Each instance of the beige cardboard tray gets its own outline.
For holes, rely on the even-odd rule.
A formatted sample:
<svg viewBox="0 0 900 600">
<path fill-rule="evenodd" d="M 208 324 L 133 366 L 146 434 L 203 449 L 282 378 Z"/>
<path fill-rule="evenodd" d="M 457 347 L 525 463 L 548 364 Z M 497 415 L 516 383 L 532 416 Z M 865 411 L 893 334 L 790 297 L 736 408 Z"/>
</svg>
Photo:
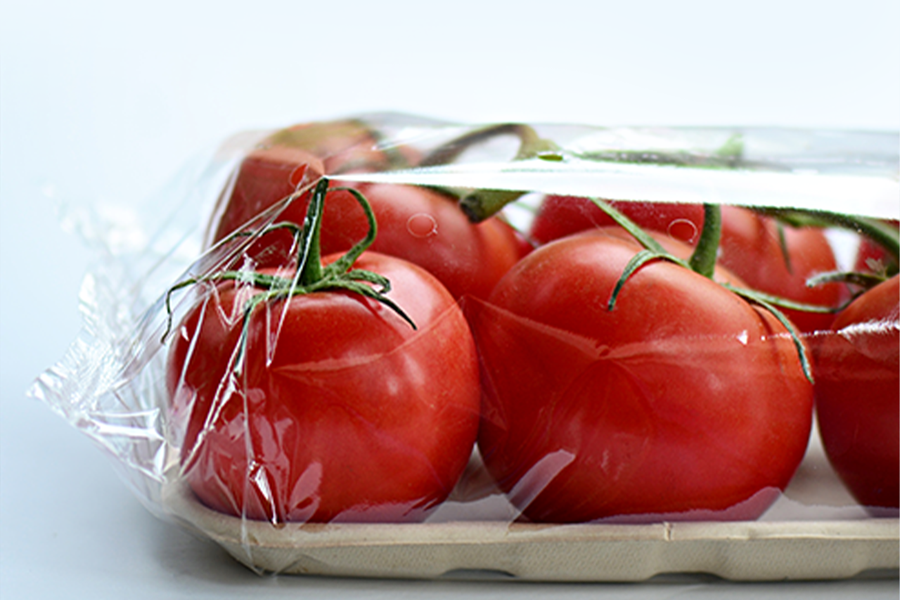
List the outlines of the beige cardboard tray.
<svg viewBox="0 0 900 600">
<path fill-rule="evenodd" d="M 782 498 L 757 522 L 685 522 L 632 525 L 589 524 L 546 525 L 511 522 L 516 516 L 500 494 L 488 494 L 476 502 L 449 502 L 447 509 L 428 522 L 417 524 L 289 524 L 277 528 L 266 522 L 246 521 L 210 510 L 196 500 L 187 485 L 175 483 L 163 489 L 163 503 L 175 519 L 219 543 L 235 558 L 255 570 L 280 573 L 337 576 L 402 578 L 436 578 L 461 574 L 495 576 L 538 581 L 643 581 L 662 574 L 704 573 L 735 581 L 818 580 L 850 578 L 865 572 L 896 578 L 900 564 L 900 521 L 896 518 L 873 518 L 852 501 L 815 443 Z M 458 520 L 476 508 L 481 521 Z"/>
</svg>

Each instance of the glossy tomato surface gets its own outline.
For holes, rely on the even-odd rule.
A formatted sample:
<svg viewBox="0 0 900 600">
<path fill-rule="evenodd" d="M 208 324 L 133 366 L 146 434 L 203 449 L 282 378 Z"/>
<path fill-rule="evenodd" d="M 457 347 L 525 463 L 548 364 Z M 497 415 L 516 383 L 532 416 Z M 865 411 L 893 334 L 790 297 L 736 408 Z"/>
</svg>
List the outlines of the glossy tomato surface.
<svg viewBox="0 0 900 600">
<path fill-rule="evenodd" d="M 848 488 L 861 504 L 872 507 L 897 508 L 900 501 L 898 482 L 900 470 L 900 279 L 896 276 L 864 293 L 839 314 L 833 325 L 834 334 L 819 336 L 816 348 L 816 391 L 817 417 L 821 438 L 829 460 Z"/>
<path fill-rule="evenodd" d="M 260 291 L 250 285 L 225 282 L 209 287 L 175 332 L 169 354 L 168 385 L 174 423 L 184 423 L 181 472 L 201 502 L 223 513 L 274 522 L 405 521 L 421 519 L 449 494 L 472 454 L 478 424 L 480 395 L 477 356 L 469 328 L 457 303 L 433 276 L 403 260 L 366 252 L 354 266 L 388 276 L 393 286 L 390 296 L 415 321 L 417 331 L 383 303 L 343 291 L 320 292 L 261 303 L 248 316 L 245 348 L 240 343 L 245 302 Z"/>
<path fill-rule="evenodd" d="M 722 206 L 722 229 L 718 261 L 752 288 L 798 302 L 829 308 L 839 306 L 845 298 L 845 288 L 838 283 L 810 287 L 805 284 L 809 278 L 819 274 L 836 270 L 837 266 L 833 250 L 823 230 L 811 227 L 795 228 L 787 226 L 779 227 L 775 220 L 740 207 Z M 532 226 L 531 235 L 539 242 L 544 243 L 584 230 L 613 224 L 612 220 L 588 198 L 550 196 L 545 199 Z M 615 207 L 644 229 L 665 234 L 675 239 L 692 244 L 697 241 L 704 222 L 703 206 L 694 204 L 676 204 L 622 201 L 613 203 Z M 812 332 L 829 327 L 834 316 L 830 313 L 807 312 L 785 309 L 785 313 L 801 331 Z"/>
<path fill-rule="evenodd" d="M 663 260 L 645 265 L 625 285 L 612 312 L 606 303 L 628 260 L 640 250 L 638 244 L 592 231 L 547 244 L 528 255 L 499 283 L 488 302 L 471 302 L 468 307 L 483 367 L 484 402 L 478 445 L 487 469 L 527 518 L 539 522 L 578 522 L 598 520 L 649 521 L 664 519 L 745 519 L 759 516 L 786 486 L 804 455 L 811 427 L 813 388 L 802 372 L 796 348 L 781 324 L 765 311 L 751 305 L 710 280 Z"/>
</svg>

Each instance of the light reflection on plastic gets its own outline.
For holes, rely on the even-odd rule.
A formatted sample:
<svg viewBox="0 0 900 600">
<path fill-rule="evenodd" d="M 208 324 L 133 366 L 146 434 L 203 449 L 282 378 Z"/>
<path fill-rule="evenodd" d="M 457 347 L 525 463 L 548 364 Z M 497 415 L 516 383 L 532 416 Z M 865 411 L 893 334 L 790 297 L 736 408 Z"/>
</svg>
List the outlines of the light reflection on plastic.
<svg viewBox="0 0 900 600">
<path fill-rule="evenodd" d="M 407 230 L 413 237 L 420 238 L 426 238 L 436 235 L 438 231 L 438 226 L 434 217 L 426 213 L 418 213 L 411 216 L 407 222 Z"/>
<path fill-rule="evenodd" d="M 525 476 L 520 479 L 509 493 L 508 497 L 513 504 L 521 508 L 527 507 L 562 470 L 575 460 L 575 453 L 561 449 L 545 455 L 531 468 Z"/>
<path fill-rule="evenodd" d="M 894 319 L 886 319 L 875 321 L 869 321 L 852 324 L 842 328 L 839 333 L 842 337 L 849 338 L 861 335 L 889 335 L 895 331 L 900 330 L 900 320 Z"/>
<path fill-rule="evenodd" d="M 674 219 L 669 225 L 667 229 L 668 235 L 678 240 L 688 243 L 692 243 L 697 239 L 698 229 L 695 223 L 687 219 Z"/>
</svg>

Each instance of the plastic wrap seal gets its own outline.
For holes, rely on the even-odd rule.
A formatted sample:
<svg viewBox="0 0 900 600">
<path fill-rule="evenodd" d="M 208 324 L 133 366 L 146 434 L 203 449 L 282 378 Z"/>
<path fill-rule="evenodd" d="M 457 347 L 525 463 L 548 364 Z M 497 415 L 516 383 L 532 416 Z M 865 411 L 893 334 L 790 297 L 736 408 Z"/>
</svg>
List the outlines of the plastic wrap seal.
<svg viewBox="0 0 900 600">
<path fill-rule="evenodd" d="M 433 577 L 460 572 L 500 573 L 531 580 L 636 581 L 671 572 L 705 572 L 737 580 L 831 579 L 898 567 L 897 484 L 864 482 L 897 471 L 897 361 L 896 220 L 900 217 L 897 134 L 725 128 L 612 128 L 527 124 L 461 125 L 385 113 L 236 137 L 163 191 L 166 210 L 149 209 L 137 243 L 115 246 L 123 230 L 103 226 L 95 241 L 105 250 L 81 287 L 84 330 L 61 362 L 39 377 L 30 391 L 104 448 L 129 486 L 149 509 L 222 544 L 237 559 L 257 571 L 379 577 Z M 875 253 L 853 268 L 867 274 L 828 279 L 822 271 L 836 270 L 834 239 Z M 876 416 L 848 414 L 853 394 L 874 397 Z M 868 431 L 849 438 L 835 422 Z M 873 277 L 888 281 L 861 294 Z M 764 289 L 779 279 L 802 282 Z M 852 233 L 827 238 L 837 226 Z"/>
</svg>

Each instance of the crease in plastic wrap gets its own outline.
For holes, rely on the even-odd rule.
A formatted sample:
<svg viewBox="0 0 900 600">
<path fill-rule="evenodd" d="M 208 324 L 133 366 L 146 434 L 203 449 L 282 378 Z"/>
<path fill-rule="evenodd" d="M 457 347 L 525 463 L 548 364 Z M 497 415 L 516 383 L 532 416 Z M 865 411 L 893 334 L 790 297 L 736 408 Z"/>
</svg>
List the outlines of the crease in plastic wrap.
<svg viewBox="0 0 900 600">
<path fill-rule="evenodd" d="M 897 434 L 897 309 L 876 321 L 857 310 L 876 337 L 858 344 L 859 321 L 833 332 L 834 313 L 772 307 L 770 295 L 749 300 L 731 291 L 778 279 L 802 280 L 766 293 L 833 308 L 849 302 L 852 286 L 830 283 L 811 296 L 805 278 L 842 267 L 834 245 L 849 244 L 852 257 L 868 243 L 855 232 L 837 234 L 838 227 L 874 222 L 887 231 L 900 215 L 897 134 L 726 128 L 609 128 L 555 125 L 458 125 L 398 114 L 377 114 L 238 136 L 193 164 L 122 224 L 76 213 L 68 220 L 98 251 L 79 296 L 84 328 L 63 359 L 39 377 L 30 391 L 107 451 L 123 479 L 150 510 L 220 543 L 237 559 L 257 571 L 358 576 L 425 577 L 478 572 L 541 580 L 641 580 L 669 572 L 706 572 L 730 579 L 838 578 L 897 567 L 897 503 L 865 508 L 842 482 L 859 464 L 837 457 L 837 476 L 821 446 L 821 424 L 830 437 L 831 460 L 846 449 Z M 813 405 L 826 406 L 810 377 L 860 389 L 877 379 L 884 418 L 869 422 L 842 413 L 815 424 Z M 721 241 L 714 266 L 694 263 L 709 219 L 720 219 Z M 798 209 L 829 231 L 775 224 L 772 216 L 797 219 Z M 852 438 L 830 433 L 836 420 L 875 430 Z M 609 215 L 625 215 L 643 228 L 628 234 Z M 864 347 L 853 363 L 836 340 Z M 873 254 L 866 267 L 885 270 L 890 258 Z M 896 472 L 896 454 L 874 471 Z M 710 275 L 685 274 L 688 262 Z M 824 267 L 803 252 L 832 261 Z M 378 233 L 365 216 L 370 205 Z"/>
</svg>

